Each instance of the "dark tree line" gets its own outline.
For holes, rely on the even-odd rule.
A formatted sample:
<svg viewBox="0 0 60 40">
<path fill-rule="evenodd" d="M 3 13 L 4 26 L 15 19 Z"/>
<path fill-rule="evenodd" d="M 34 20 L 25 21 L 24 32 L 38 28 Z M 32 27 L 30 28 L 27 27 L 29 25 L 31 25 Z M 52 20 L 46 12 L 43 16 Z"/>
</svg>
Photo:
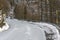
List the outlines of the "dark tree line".
<svg viewBox="0 0 60 40">
<path fill-rule="evenodd" d="M 32 20 L 32 21 L 44 21 L 45 22 L 46 21 L 46 22 L 49 21 L 49 22 L 57 23 L 57 18 L 59 22 L 60 18 L 58 19 L 58 15 L 56 14 L 56 10 L 60 10 L 60 5 L 59 4 L 60 4 L 60 1 L 59 0 L 4 0 L 4 1 L 3 0 L 0 0 L 0 5 L 2 5 L 4 3 L 3 9 L 4 8 L 4 10 L 7 10 L 10 9 L 11 7 L 14 7 L 13 13 L 14 12 L 15 18 L 17 18 L 17 19 L 23 19 L 23 20 Z M 0 6 L 0 9 L 2 6 Z M 5 1 L 6 3 L 3 2 Z M 6 4 L 8 4 L 6 5 Z M 2 2 L 1 2 L 2 1 Z M 1 3 L 2 3 L 2 4 Z M 60 15 L 60 14 L 59 15 Z"/>
</svg>

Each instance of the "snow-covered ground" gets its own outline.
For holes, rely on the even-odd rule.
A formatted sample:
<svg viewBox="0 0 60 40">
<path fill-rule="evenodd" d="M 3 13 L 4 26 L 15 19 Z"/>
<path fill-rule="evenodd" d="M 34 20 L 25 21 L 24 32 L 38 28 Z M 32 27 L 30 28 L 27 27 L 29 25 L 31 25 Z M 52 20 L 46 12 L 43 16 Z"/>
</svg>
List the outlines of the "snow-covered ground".
<svg viewBox="0 0 60 40">
<path fill-rule="evenodd" d="M 55 34 L 51 37 L 55 40 L 59 40 L 59 32 L 57 28 L 55 28 L 59 26 L 53 24 L 41 22 L 39 23 L 37 22 L 32 24 L 40 25 L 40 26 L 46 33 L 51 34 Z M 32 23 L 31 21 L 30 23 Z"/>
<path fill-rule="evenodd" d="M 57 38 L 60 38 L 59 33 L 55 26 L 51 25 L 52 24 L 45 23 L 39 22 L 41 23 L 35 22 L 28 22 L 23 20 L 11 19 L 6 19 L 6 21 L 10 27 L 8 30 L 0 33 L 0 40 L 46 40 L 45 30 L 47 33 L 52 33 L 53 32 L 54 33 L 53 38 L 55 40 L 60 40 Z"/>
<path fill-rule="evenodd" d="M 14 19 L 7 19 L 6 21 L 10 27 L 7 31 L 1 32 L 0 33 L 0 40 L 46 40 L 45 34 L 43 30 L 39 27 L 36 25 L 31 24 L 21 20 L 21 21 Z"/>
</svg>

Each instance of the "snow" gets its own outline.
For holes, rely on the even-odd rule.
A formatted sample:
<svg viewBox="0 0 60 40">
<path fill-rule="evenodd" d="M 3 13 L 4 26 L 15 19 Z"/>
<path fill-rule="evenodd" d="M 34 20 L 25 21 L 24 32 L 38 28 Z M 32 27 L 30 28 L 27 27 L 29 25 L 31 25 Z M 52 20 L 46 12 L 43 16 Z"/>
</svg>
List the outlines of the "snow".
<svg viewBox="0 0 60 40">
<path fill-rule="evenodd" d="M 6 21 L 10 27 L 9 29 L 3 32 L 0 32 L 0 40 L 46 40 L 45 34 L 43 30 L 37 25 L 35 25 L 31 24 L 26 21 L 20 20 L 21 21 L 14 19 L 7 19 Z"/>
<path fill-rule="evenodd" d="M 53 38 L 55 40 L 59 40 L 59 33 L 58 29 L 54 26 L 50 24 L 44 23 L 39 23 L 43 25 L 40 26 L 44 26 L 45 24 L 46 28 L 44 28 L 46 31 L 51 33 L 52 31 L 54 33 Z M 47 28 L 48 28 L 48 29 L 47 30 Z M 47 31 L 48 30 L 50 31 Z"/>
<path fill-rule="evenodd" d="M 54 33 L 54 35 L 52 37 L 53 40 L 59 40 L 60 37 L 58 29 L 57 30 L 56 25 L 48 24 L 50 23 L 38 22 L 31 22 L 30 20 L 30 22 L 22 20 L 12 19 L 6 19 L 6 21 L 10 27 L 8 30 L 0 33 L 0 40 L 46 40 L 46 38 L 48 38 L 46 35 L 47 32 L 49 34 Z M 46 32 L 46 33 L 45 34 L 45 32 Z M 49 36 L 49 38 L 50 38 L 50 37 Z"/>
<path fill-rule="evenodd" d="M 60 36 L 59 38 L 59 32 L 57 28 L 55 28 L 59 26 L 53 24 L 41 22 L 40 23 L 36 22 L 37 23 L 33 22 L 35 23 L 31 22 L 28 22 L 30 23 L 38 25 L 45 31 L 49 34 L 55 33 L 54 34 L 52 38 L 55 40 L 59 40 Z"/>
<path fill-rule="evenodd" d="M 0 32 L 2 32 L 9 29 L 9 25 L 5 22 L 5 24 L 1 29 L 0 27 Z"/>
</svg>

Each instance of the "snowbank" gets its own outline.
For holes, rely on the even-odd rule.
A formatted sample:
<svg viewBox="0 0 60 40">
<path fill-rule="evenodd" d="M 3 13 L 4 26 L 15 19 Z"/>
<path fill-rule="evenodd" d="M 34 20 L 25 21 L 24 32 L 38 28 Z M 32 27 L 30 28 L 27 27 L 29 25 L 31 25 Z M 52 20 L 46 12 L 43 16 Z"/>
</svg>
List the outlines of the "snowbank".
<svg viewBox="0 0 60 40">
<path fill-rule="evenodd" d="M 39 22 L 34 23 L 36 22 L 30 22 L 28 23 L 39 25 L 41 29 L 42 28 L 46 33 L 51 34 L 53 33 L 52 39 L 57 40 L 59 40 L 59 32 L 57 28 L 56 29 L 56 25 L 51 24 L 42 22 L 38 23 Z M 58 26 L 57 25 L 57 27 L 58 27 Z"/>
</svg>

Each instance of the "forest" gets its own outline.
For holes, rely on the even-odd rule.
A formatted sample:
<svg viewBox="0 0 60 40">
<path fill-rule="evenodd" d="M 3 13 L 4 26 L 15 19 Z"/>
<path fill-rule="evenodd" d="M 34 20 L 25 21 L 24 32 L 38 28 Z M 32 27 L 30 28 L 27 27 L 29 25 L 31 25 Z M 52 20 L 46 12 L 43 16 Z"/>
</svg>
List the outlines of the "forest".
<svg viewBox="0 0 60 40">
<path fill-rule="evenodd" d="M 0 0 L 0 10 L 3 10 L 2 14 L 3 13 L 4 13 L 8 16 L 7 17 L 11 16 L 9 17 L 14 18 L 21 20 L 24 20 L 38 22 L 47 22 L 54 23 L 58 25 L 60 24 L 60 13 L 59 15 L 60 11 L 60 7 L 59 3 L 60 5 L 60 0 Z"/>
</svg>

